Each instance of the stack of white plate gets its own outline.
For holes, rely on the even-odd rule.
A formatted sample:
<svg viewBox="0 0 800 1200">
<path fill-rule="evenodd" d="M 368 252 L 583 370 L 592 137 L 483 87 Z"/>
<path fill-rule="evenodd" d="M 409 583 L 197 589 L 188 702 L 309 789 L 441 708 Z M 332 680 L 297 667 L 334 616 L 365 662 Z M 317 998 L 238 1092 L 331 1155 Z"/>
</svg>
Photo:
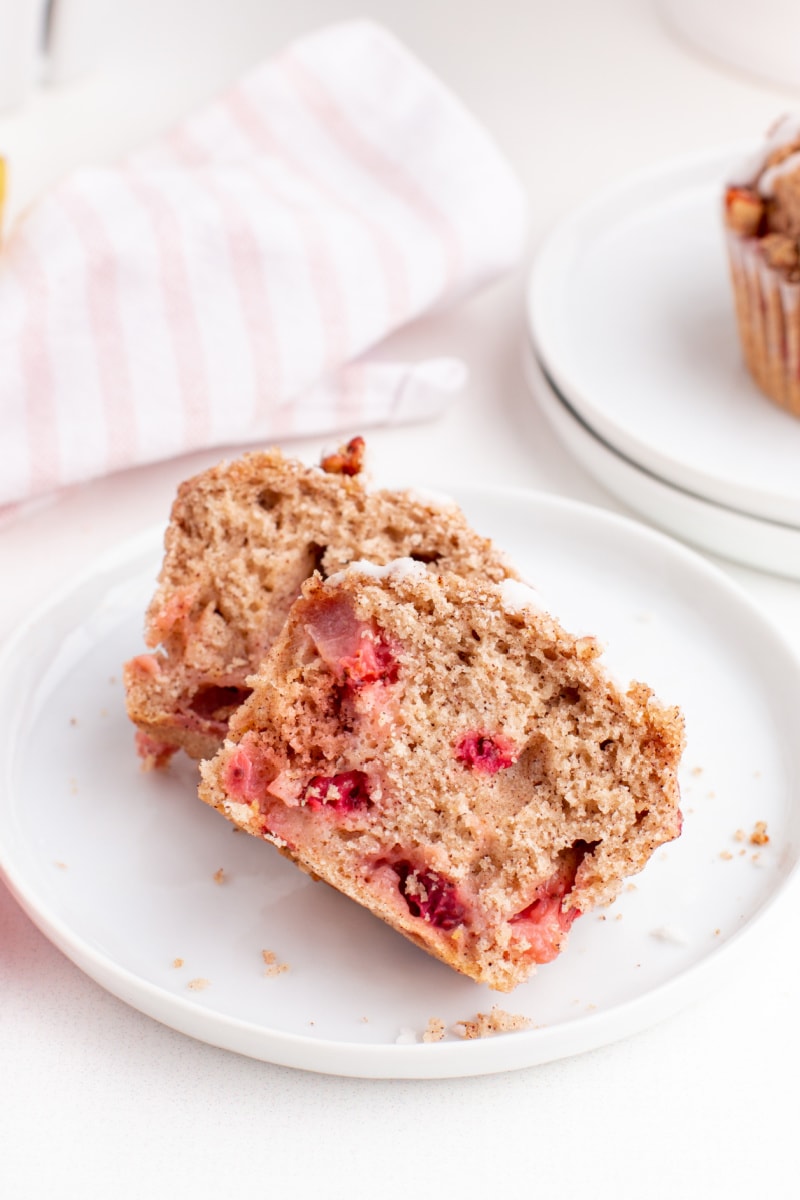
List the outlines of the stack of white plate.
<svg viewBox="0 0 800 1200">
<path fill-rule="evenodd" d="M 743 564 L 798 579 L 800 575 L 800 421 L 779 409 L 758 391 L 743 366 L 736 334 L 720 211 L 723 184 L 740 156 L 729 152 L 671 163 L 631 178 L 601 195 L 557 226 L 537 256 L 529 288 L 527 366 L 532 389 L 557 434 L 590 473 L 610 491 L 655 524 L 700 547 Z"/>
</svg>

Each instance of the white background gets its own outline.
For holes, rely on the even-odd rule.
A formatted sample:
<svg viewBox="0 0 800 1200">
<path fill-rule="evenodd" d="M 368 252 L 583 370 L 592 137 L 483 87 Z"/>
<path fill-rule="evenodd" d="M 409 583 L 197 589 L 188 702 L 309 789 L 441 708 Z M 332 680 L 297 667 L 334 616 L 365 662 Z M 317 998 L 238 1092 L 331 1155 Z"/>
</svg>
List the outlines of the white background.
<svg viewBox="0 0 800 1200">
<path fill-rule="evenodd" d="M 192 1041 L 131 1010 L 86 978 L 43 938 L 0 884 L 0 1192 L 12 1200 L 42 1197 L 402 1196 L 721 1197 L 795 1194 L 794 1152 L 799 1108 L 792 1086 L 800 1068 L 794 913 L 786 910 L 755 941 L 741 978 L 653 1030 L 579 1058 L 493 1077 L 431 1082 L 364 1081 L 311 1075 L 250 1060 Z M 87 161 L 110 162 L 283 46 L 290 37 L 333 19 L 366 14 L 385 22 L 450 84 L 492 131 L 528 188 L 532 222 L 531 252 L 561 214 L 628 171 L 679 154 L 754 138 L 798 97 L 706 62 L 671 37 L 647 0 L 366 0 L 358 6 L 332 0 L 130 0 L 101 6 L 110 26 L 99 68 L 76 83 L 37 91 L 22 110 L 0 117 L 0 151 L 13 163 L 12 211 L 18 212 L 68 167 Z M 456 480 L 528 485 L 618 509 L 555 441 L 526 392 L 521 373 L 522 299 L 529 257 L 516 276 L 462 308 L 398 334 L 398 351 L 462 354 L 473 372 L 468 393 L 436 424 L 370 435 L 372 470 L 438 488 Z M 0 529 L 0 638 L 62 579 L 111 545 L 165 518 L 177 481 L 219 456 L 211 452 L 77 488 Z M 800 586 L 721 563 L 771 615 L 800 650 Z M 320 445 L 307 439 L 287 446 L 311 461 Z"/>
</svg>

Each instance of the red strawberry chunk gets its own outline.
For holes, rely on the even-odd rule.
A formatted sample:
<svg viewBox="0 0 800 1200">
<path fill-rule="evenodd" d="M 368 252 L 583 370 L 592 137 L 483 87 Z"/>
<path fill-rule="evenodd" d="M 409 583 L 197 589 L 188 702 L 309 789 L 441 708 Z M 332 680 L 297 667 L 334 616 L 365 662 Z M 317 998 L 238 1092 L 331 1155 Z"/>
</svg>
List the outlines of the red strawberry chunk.
<svg viewBox="0 0 800 1200">
<path fill-rule="evenodd" d="M 159 769 L 165 767 L 179 748 L 177 745 L 163 742 L 142 731 L 136 731 L 135 742 L 137 753 L 142 760 L 144 769 L 155 768 Z"/>
<path fill-rule="evenodd" d="M 351 657 L 342 659 L 339 665 L 346 681 L 352 687 L 359 687 L 371 683 L 395 683 L 398 676 L 398 666 L 395 658 L 379 631 L 367 627 L 362 630 L 355 654 Z"/>
<path fill-rule="evenodd" d="M 314 811 L 323 807 L 342 813 L 371 807 L 371 803 L 367 776 L 362 771 L 352 770 L 329 777 L 315 776 L 306 788 L 302 803 Z"/>
<path fill-rule="evenodd" d="M 474 731 L 466 734 L 457 745 L 455 750 L 456 758 L 472 769 L 481 773 L 493 774 L 514 764 L 518 756 L 518 751 L 513 742 L 502 734 Z"/>
<path fill-rule="evenodd" d="M 466 908 L 460 900 L 454 884 L 434 871 L 415 868 L 406 860 L 391 864 L 399 879 L 399 889 L 405 900 L 411 914 L 438 928 L 448 932 L 463 924 L 466 916 Z"/>
<path fill-rule="evenodd" d="M 563 898 L 573 889 L 578 869 L 583 859 L 592 847 L 582 842 L 578 842 L 566 852 L 563 862 L 549 878 L 537 888 L 533 902 L 509 920 L 511 925 L 520 926 L 520 932 L 529 943 L 533 960 L 541 964 L 549 962 L 557 957 L 565 937 L 580 912 L 576 906 L 563 911 Z"/>
<path fill-rule="evenodd" d="M 229 758 L 225 767 L 223 777 L 223 785 L 228 794 L 235 800 L 246 804 L 262 798 L 274 774 L 268 768 L 250 734 L 246 734 L 239 745 Z"/>
<path fill-rule="evenodd" d="M 322 659 L 330 667 L 338 681 L 354 689 L 375 682 L 394 683 L 398 676 L 398 664 L 395 656 L 378 626 L 373 622 L 360 621 L 347 603 L 332 599 L 314 605 L 310 611 L 306 627 Z"/>
<path fill-rule="evenodd" d="M 251 689 L 237 686 L 222 686 L 210 685 L 198 690 L 193 697 L 189 706 L 192 712 L 202 719 L 226 722 L 232 713 L 238 707 L 251 695 Z"/>
</svg>

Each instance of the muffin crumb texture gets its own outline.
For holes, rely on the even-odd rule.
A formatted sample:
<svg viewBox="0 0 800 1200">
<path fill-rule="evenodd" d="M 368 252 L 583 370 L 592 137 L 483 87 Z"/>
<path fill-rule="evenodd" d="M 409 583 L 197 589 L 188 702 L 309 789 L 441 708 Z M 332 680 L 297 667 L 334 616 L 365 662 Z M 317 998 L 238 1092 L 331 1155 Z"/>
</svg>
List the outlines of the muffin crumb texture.
<svg viewBox="0 0 800 1200">
<path fill-rule="evenodd" d="M 180 748 L 194 758 L 212 757 L 224 739 L 231 716 L 250 694 L 249 679 L 280 632 L 304 581 L 316 572 L 324 578 L 362 557 L 380 565 L 405 555 L 431 571 L 442 570 L 498 581 L 515 573 L 491 542 L 475 533 L 454 504 L 441 505 L 412 491 L 369 490 L 363 481 L 364 439 L 357 438 L 324 459 L 322 467 L 308 467 L 275 449 L 249 454 L 204 472 L 180 485 L 165 537 L 165 556 L 156 591 L 146 615 L 145 639 L 148 649 L 125 664 L 124 675 L 128 715 L 137 728 L 136 745 L 144 769 L 163 769 Z"/>
<path fill-rule="evenodd" d="M 453 1026 L 453 1033 L 465 1039 L 483 1038 L 502 1033 L 508 1033 L 529 1029 L 532 1024 L 531 1018 L 507 1012 L 494 1005 L 489 1013 L 477 1013 L 473 1019 L 460 1022 Z"/>
<path fill-rule="evenodd" d="M 251 694 L 231 715 L 228 737 L 214 759 L 201 764 L 200 796 L 242 830 L 271 843 L 305 870 L 365 906 L 415 944 L 479 983 L 507 992 L 558 955 L 579 915 L 616 897 L 627 877 L 641 870 L 657 847 L 678 836 L 681 826 L 677 772 L 684 739 L 680 711 L 661 705 L 641 682 L 621 691 L 602 668 L 595 640 L 572 637 L 547 614 L 532 608 L 508 609 L 496 582 L 431 572 L 424 563 L 406 558 L 388 566 L 358 565 L 307 581 L 258 672 L 249 679 Z"/>
<path fill-rule="evenodd" d="M 428 1022 L 425 1030 L 422 1036 L 423 1043 L 431 1043 L 441 1041 L 445 1035 L 446 1029 L 445 1022 L 436 1017 L 431 1017 Z"/>
</svg>

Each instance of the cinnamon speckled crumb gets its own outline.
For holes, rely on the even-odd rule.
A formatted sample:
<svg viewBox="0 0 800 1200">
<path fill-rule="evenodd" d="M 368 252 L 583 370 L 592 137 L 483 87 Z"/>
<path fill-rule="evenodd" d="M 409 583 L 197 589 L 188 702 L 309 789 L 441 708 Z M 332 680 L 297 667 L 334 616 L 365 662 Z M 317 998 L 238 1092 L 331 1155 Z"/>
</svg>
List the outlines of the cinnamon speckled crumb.
<svg viewBox="0 0 800 1200">
<path fill-rule="evenodd" d="M 441 1041 L 444 1036 L 446 1027 L 444 1021 L 437 1017 L 433 1017 L 428 1020 L 427 1026 L 422 1035 L 422 1042 L 429 1043 Z"/>
<path fill-rule="evenodd" d="M 288 963 L 282 963 L 278 962 L 276 953 L 266 949 L 261 952 L 265 967 L 264 973 L 266 977 L 276 977 L 288 971 L 290 967 Z"/>
<path fill-rule="evenodd" d="M 210 985 L 210 981 L 207 979 L 198 977 L 191 980 L 187 983 L 187 988 L 194 991 L 198 991 L 206 989 Z"/>
<path fill-rule="evenodd" d="M 452 1028 L 452 1032 L 465 1039 L 482 1038 L 500 1033 L 514 1032 L 530 1028 L 532 1023 L 530 1018 L 520 1015 L 509 1013 L 494 1005 L 489 1013 L 477 1013 L 474 1019 L 456 1023 Z"/>
<path fill-rule="evenodd" d="M 754 828 L 750 835 L 749 840 L 752 845 L 766 845 L 769 841 L 769 837 L 767 833 L 767 823 L 763 821 L 759 821 L 755 823 Z"/>
<path fill-rule="evenodd" d="M 223 868 L 219 868 L 213 875 L 213 879 L 216 884 L 220 885 L 224 883 L 226 879 L 225 873 Z"/>
</svg>

